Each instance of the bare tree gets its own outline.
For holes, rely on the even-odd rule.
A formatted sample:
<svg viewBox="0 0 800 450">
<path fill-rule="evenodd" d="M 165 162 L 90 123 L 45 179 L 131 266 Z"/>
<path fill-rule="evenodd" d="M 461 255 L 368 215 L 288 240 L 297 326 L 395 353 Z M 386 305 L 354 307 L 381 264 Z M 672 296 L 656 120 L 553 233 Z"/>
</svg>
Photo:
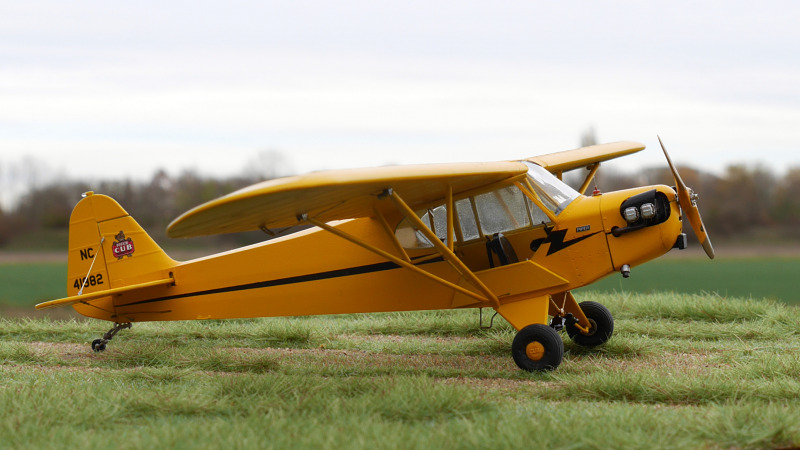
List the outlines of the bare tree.
<svg viewBox="0 0 800 450">
<path fill-rule="evenodd" d="M 266 180 L 286 176 L 294 172 L 290 159 L 281 151 L 273 149 L 261 150 L 255 157 L 249 160 L 243 171 L 244 177 L 260 180 Z"/>
<path fill-rule="evenodd" d="M 589 127 L 581 134 L 580 145 L 582 147 L 590 146 L 592 145 L 596 145 L 598 141 L 597 140 L 596 133 L 594 127 Z"/>
</svg>

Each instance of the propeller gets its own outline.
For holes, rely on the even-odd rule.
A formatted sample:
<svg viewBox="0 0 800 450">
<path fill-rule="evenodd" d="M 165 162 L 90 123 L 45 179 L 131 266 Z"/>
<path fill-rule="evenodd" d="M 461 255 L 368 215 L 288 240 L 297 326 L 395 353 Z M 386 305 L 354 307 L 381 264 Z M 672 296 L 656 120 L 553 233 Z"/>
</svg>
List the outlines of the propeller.
<svg viewBox="0 0 800 450">
<path fill-rule="evenodd" d="M 670 157 L 659 135 L 658 139 L 674 177 L 677 192 L 680 205 L 684 215 L 688 220 L 698 239 L 709 258 L 713 259 L 715 254 L 702 220 L 697 204 L 697 194 L 684 183 Z"/>
</svg>

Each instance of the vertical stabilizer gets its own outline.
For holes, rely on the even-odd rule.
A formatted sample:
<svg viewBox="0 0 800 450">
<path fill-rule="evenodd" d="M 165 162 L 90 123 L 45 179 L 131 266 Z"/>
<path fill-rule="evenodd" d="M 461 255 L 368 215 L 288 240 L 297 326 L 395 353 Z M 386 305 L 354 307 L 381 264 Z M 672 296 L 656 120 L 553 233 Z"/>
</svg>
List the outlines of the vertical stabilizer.
<svg viewBox="0 0 800 450">
<path fill-rule="evenodd" d="M 169 257 L 128 213 L 113 199 L 104 195 L 96 195 L 90 192 L 75 206 L 70 219 L 67 292 L 68 296 L 72 296 L 110 289 L 169 277 L 169 272 L 177 263 Z M 76 304 L 75 308 L 83 314 L 90 312 L 83 309 L 94 308 L 109 311 L 113 308 L 110 298 L 93 302 L 93 306 Z"/>
</svg>

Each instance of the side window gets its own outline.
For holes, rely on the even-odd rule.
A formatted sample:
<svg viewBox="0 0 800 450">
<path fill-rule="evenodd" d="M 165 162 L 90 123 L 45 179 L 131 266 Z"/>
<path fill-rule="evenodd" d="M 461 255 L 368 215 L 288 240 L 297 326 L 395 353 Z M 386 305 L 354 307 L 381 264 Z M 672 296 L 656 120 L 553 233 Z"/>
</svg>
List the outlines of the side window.
<svg viewBox="0 0 800 450">
<path fill-rule="evenodd" d="M 395 232 L 395 234 L 402 247 L 411 249 L 418 248 L 430 248 L 434 245 L 419 231 L 418 231 L 408 219 L 404 219 L 399 225 Z M 441 205 L 431 209 L 415 212 L 421 221 L 432 230 L 439 239 L 446 243 L 447 225 L 447 215 L 445 205 Z"/>
<path fill-rule="evenodd" d="M 551 221 L 549 217 L 534 203 L 526 196 L 525 198 L 526 202 L 531 214 L 532 218 L 532 222 L 534 226 L 543 224 L 544 223 L 550 223 Z"/>
<path fill-rule="evenodd" d="M 447 209 L 443 204 L 427 210 L 416 211 L 417 215 L 424 224 L 429 227 L 442 242 L 447 244 Z M 473 211 L 470 199 L 463 199 L 455 202 L 455 207 L 458 214 L 458 219 L 456 224 L 461 226 L 463 240 L 471 240 L 481 237 Z M 432 243 L 419 231 L 412 224 L 408 219 L 403 219 L 394 232 L 402 247 L 409 249 L 433 247 Z"/>
<path fill-rule="evenodd" d="M 462 199 L 455 202 L 455 206 L 461 229 L 463 240 L 467 241 L 479 238 L 481 235 L 480 231 L 476 222 L 471 199 L 467 198 L 468 199 Z"/>
<path fill-rule="evenodd" d="M 395 235 L 402 247 L 410 249 L 419 248 L 429 248 L 433 247 L 432 243 L 420 232 L 414 228 L 412 224 L 408 219 L 404 219 L 399 225 L 395 231 Z M 430 226 L 427 218 L 422 218 L 423 222 Z"/>
<path fill-rule="evenodd" d="M 509 186 L 498 190 L 479 195 L 474 198 L 482 231 L 486 235 L 527 227 L 531 222 L 525 195 L 515 186 Z"/>
<path fill-rule="evenodd" d="M 549 222 L 549 218 L 515 186 L 512 185 L 498 190 L 455 201 L 454 206 L 463 241 L 471 241 L 487 235 L 538 225 Z M 447 224 L 447 210 L 443 204 L 433 208 L 415 212 L 421 221 L 432 230 L 439 239 L 446 244 Z M 395 234 L 402 247 L 409 249 L 430 248 L 434 245 L 405 218 L 397 227 Z M 478 216 L 476 221 L 475 210 Z"/>
<path fill-rule="evenodd" d="M 447 211 L 444 205 L 440 205 L 430 210 L 423 216 L 423 222 L 427 224 L 432 220 L 432 224 L 431 229 L 439 239 L 446 243 L 447 225 Z"/>
</svg>

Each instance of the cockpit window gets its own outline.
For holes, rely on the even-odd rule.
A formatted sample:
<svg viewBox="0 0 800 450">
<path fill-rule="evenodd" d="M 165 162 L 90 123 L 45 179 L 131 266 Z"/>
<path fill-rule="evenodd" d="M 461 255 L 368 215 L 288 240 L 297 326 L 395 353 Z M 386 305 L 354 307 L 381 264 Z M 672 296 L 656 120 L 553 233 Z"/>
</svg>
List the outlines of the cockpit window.
<svg viewBox="0 0 800 450">
<path fill-rule="evenodd" d="M 455 202 L 455 206 L 463 240 L 468 241 L 479 238 L 481 235 L 475 216 L 473 208 L 473 202 L 471 198 L 465 198 Z"/>
<path fill-rule="evenodd" d="M 565 183 L 557 178 L 541 166 L 525 161 L 525 163 L 528 167 L 528 178 L 538 197 L 546 207 L 556 215 L 560 214 L 574 199 L 582 195 L 576 191 Z"/>
<path fill-rule="evenodd" d="M 454 201 L 455 236 L 459 242 L 467 242 L 497 233 L 539 226 L 550 222 L 549 216 L 516 185 L 509 185 L 496 190 Z M 579 193 L 558 179 L 541 166 L 526 162 L 529 168 L 528 180 L 537 197 L 545 207 L 557 215 L 573 200 L 581 195 Z M 417 216 L 443 243 L 447 244 L 447 211 L 445 205 L 441 204 L 434 207 L 416 212 Z M 432 244 L 408 219 L 404 219 L 397 227 L 395 235 L 402 246 L 409 249 L 432 248 Z"/>
<path fill-rule="evenodd" d="M 525 196 L 517 187 L 512 185 L 498 190 L 475 196 L 475 202 L 479 222 L 484 235 L 491 235 L 495 233 L 524 228 L 531 224 L 529 211 L 525 201 Z"/>
</svg>

